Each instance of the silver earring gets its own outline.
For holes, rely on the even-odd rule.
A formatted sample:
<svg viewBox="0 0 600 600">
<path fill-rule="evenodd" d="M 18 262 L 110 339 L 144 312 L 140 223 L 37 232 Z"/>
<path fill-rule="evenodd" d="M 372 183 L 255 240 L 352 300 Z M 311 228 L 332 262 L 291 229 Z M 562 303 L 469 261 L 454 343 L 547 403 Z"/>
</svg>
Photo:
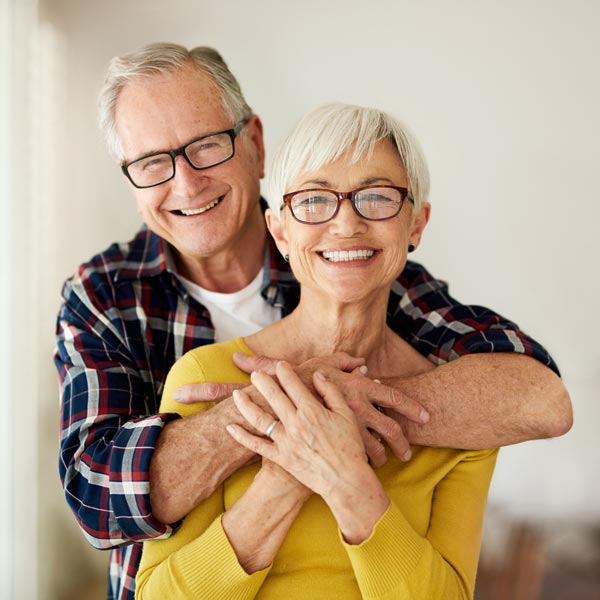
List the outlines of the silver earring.
<svg viewBox="0 0 600 600">
<path fill-rule="evenodd" d="M 289 254 L 286 253 L 283 257 L 285 261 L 289 263 Z"/>
</svg>

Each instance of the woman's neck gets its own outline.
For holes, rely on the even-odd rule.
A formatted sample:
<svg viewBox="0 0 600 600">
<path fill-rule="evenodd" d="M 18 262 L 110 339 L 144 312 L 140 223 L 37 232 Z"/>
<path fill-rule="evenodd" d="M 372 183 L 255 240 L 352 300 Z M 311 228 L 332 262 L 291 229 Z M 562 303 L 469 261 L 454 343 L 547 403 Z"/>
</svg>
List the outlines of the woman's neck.
<svg viewBox="0 0 600 600">
<path fill-rule="evenodd" d="M 349 304 L 321 298 L 317 295 L 303 292 L 299 305 L 290 315 L 262 331 L 246 338 L 248 345 L 257 353 L 284 359 L 297 364 L 314 357 L 327 355 L 337 352 L 346 352 L 352 356 L 365 358 L 370 374 L 382 376 L 388 375 L 389 365 L 400 346 L 406 346 L 405 342 L 389 329 L 386 324 L 386 314 L 388 294 L 383 292 L 373 299 L 365 302 Z"/>
</svg>

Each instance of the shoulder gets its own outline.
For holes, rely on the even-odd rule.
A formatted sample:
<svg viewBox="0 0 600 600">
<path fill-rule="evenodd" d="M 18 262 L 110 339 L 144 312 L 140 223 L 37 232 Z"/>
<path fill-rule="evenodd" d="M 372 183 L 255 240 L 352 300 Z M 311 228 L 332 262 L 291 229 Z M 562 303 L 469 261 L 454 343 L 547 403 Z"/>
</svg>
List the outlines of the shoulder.
<svg viewBox="0 0 600 600">
<path fill-rule="evenodd" d="M 131 288 L 132 282 L 156 273 L 162 268 L 164 259 L 162 248 L 162 240 L 144 226 L 131 241 L 119 243 L 114 243 L 79 266 L 76 272 L 64 282 L 62 293 L 63 301 L 73 306 L 82 305 L 104 307 L 117 302 L 121 293 L 116 292 L 117 288 Z"/>
<path fill-rule="evenodd" d="M 245 383 L 249 381 L 249 375 L 238 368 L 233 361 L 233 353 L 237 351 L 252 354 L 241 337 L 225 342 L 200 346 L 184 354 L 173 366 L 170 370 L 167 377 L 161 405 L 161 412 L 177 412 L 182 414 L 182 409 L 186 412 L 185 406 L 172 400 L 172 395 L 175 390 L 185 385 L 213 382 L 226 383 Z M 198 412 L 197 407 L 192 412 Z M 207 408 L 213 404 L 208 403 Z"/>
<path fill-rule="evenodd" d="M 227 383 L 239 383 L 248 380 L 248 374 L 238 369 L 233 360 L 233 353 L 238 352 L 243 352 L 247 354 L 252 354 L 242 338 L 237 338 L 227 341 L 198 347 L 188 352 L 176 362 L 172 370 L 193 370 L 196 384 L 208 381 L 217 381 Z"/>
</svg>

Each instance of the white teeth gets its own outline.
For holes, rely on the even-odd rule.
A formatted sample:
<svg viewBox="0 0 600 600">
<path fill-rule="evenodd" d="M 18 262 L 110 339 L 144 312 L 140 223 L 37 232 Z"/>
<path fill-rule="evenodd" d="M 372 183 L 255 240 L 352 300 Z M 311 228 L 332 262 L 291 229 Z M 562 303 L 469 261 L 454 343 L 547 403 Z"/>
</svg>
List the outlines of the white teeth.
<svg viewBox="0 0 600 600">
<path fill-rule="evenodd" d="M 188 210 L 180 209 L 181 213 L 186 216 L 191 216 L 200 214 L 209 210 L 215 206 L 219 203 L 221 199 L 219 198 L 210 203 L 203 207 L 196 209 L 190 209 Z"/>
<path fill-rule="evenodd" d="M 331 262 L 336 262 L 358 260 L 365 260 L 373 256 L 374 252 L 373 250 L 365 250 L 335 251 L 326 251 L 322 252 L 322 256 L 326 259 Z"/>
</svg>

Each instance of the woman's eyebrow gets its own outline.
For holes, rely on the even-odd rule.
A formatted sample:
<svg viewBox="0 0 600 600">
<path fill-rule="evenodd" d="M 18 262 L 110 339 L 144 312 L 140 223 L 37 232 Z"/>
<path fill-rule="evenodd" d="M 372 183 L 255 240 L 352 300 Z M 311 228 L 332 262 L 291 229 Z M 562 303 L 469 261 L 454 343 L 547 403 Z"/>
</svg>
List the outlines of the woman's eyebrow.
<svg viewBox="0 0 600 600">
<path fill-rule="evenodd" d="M 391 185 L 397 185 L 394 181 L 387 177 L 381 176 L 377 176 L 373 177 L 368 177 L 362 180 L 361 181 L 361 185 L 366 186 L 377 183 L 382 183 L 384 182 Z"/>
<path fill-rule="evenodd" d="M 381 184 L 383 183 L 391 185 L 397 185 L 394 181 L 388 177 L 382 176 L 370 176 L 359 181 L 359 187 L 368 186 L 372 184 Z M 331 189 L 335 189 L 335 186 L 330 181 L 323 179 L 311 179 L 303 182 L 299 187 L 304 188 L 308 186 L 314 186 Z"/>
</svg>

